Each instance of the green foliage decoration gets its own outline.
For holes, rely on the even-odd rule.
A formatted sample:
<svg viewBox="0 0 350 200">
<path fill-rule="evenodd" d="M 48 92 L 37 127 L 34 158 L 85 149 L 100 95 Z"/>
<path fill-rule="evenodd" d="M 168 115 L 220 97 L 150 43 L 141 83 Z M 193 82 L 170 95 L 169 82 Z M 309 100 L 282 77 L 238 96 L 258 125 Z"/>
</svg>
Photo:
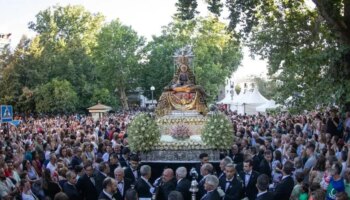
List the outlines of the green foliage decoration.
<svg viewBox="0 0 350 200">
<path fill-rule="evenodd" d="M 226 149 L 230 148 L 233 143 L 234 138 L 233 131 L 233 127 L 231 121 L 224 114 L 217 112 L 219 113 L 215 113 L 208 117 L 208 120 L 203 130 L 202 135 L 202 139 L 210 148 L 219 149 Z"/>
<path fill-rule="evenodd" d="M 147 152 L 151 150 L 160 140 L 160 132 L 159 128 L 154 119 L 151 118 L 148 114 L 144 113 L 141 113 L 136 116 L 135 117 L 131 123 L 131 124 L 127 131 L 129 140 L 129 144 L 132 151 L 141 152 Z"/>
</svg>

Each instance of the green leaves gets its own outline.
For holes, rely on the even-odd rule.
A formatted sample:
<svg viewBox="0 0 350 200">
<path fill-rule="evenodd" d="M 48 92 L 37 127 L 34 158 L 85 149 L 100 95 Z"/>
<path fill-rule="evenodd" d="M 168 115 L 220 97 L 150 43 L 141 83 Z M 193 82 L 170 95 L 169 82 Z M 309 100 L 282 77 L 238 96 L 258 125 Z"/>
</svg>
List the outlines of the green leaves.
<svg viewBox="0 0 350 200">
<path fill-rule="evenodd" d="M 187 20 L 191 20 L 195 18 L 195 15 L 199 13 L 196 9 L 198 5 L 197 2 L 197 0 L 180 0 L 175 4 L 177 8 L 177 13 L 174 15 L 179 19 L 184 21 Z"/>
<path fill-rule="evenodd" d="M 242 57 L 241 49 L 238 42 L 226 32 L 226 26 L 213 17 L 207 18 L 201 18 L 191 21 L 177 21 L 165 27 L 161 36 L 157 37 L 153 37 L 153 41 L 148 44 L 146 48 L 149 55 L 148 60 L 149 62 L 144 65 L 142 69 L 142 81 L 143 87 L 147 89 L 153 84 L 156 89 L 156 96 L 160 95 L 164 87 L 171 81 L 174 71 L 173 55 L 176 49 L 180 48 L 188 44 L 192 44 L 195 57 L 193 65 L 196 78 L 196 84 L 203 86 L 209 96 L 209 101 L 215 100 L 220 85 L 224 83 L 225 77 L 228 77 L 238 66 Z"/>
<path fill-rule="evenodd" d="M 77 95 L 72 86 L 68 81 L 64 80 L 53 79 L 52 81 L 46 84 L 39 87 L 35 92 L 36 110 L 40 112 L 44 112 L 63 113 L 75 111 L 75 107 L 78 101 Z"/>
<path fill-rule="evenodd" d="M 94 49 L 94 58 L 97 68 L 97 72 L 105 87 L 112 91 L 118 90 L 123 108 L 127 110 L 128 106 L 126 96 L 126 91 L 137 87 L 136 83 L 137 81 L 135 74 L 139 73 L 140 66 L 139 62 L 142 57 L 142 48 L 144 43 L 144 39 L 138 36 L 136 32 L 129 27 L 121 24 L 120 20 L 115 20 L 104 26 L 98 36 L 97 45 Z"/>
</svg>

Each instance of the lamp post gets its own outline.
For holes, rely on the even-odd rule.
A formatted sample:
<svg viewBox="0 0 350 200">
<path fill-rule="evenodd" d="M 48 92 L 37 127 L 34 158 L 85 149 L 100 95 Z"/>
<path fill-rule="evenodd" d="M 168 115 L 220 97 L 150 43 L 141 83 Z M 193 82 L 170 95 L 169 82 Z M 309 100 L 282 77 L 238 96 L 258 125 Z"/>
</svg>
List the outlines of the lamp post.
<svg viewBox="0 0 350 200">
<path fill-rule="evenodd" d="M 152 102 L 151 100 L 152 104 L 152 108 L 154 106 L 153 101 L 153 93 L 155 89 L 155 87 L 153 86 L 150 87 L 152 98 Z"/>
</svg>

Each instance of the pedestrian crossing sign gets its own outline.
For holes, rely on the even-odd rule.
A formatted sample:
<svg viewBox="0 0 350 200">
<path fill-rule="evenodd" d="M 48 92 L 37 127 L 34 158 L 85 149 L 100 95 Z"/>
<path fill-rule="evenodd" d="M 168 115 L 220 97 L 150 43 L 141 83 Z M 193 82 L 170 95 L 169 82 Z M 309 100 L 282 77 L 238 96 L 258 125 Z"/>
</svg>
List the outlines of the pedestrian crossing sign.
<svg viewBox="0 0 350 200">
<path fill-rule="evenodd" d="M 2 124 L 4 122 L 9 122 L 13 120 L 13 107 L 10 105 L 1 105 L 1 120 Z"/>
</svg>

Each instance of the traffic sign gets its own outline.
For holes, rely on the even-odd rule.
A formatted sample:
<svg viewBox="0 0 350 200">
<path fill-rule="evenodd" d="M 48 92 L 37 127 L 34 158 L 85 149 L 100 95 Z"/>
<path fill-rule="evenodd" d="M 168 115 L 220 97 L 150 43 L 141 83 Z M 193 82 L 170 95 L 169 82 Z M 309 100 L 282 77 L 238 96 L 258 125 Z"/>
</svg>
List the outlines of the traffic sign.
<svg viewBox="0 0 350 200">
<path fill-rule="evenodd" d="M 1 105 L 1 120 L 2 124 L 4 122 L 9 122 L 13 120 L 13 107 L 10 105 Z"/>
</svg>

